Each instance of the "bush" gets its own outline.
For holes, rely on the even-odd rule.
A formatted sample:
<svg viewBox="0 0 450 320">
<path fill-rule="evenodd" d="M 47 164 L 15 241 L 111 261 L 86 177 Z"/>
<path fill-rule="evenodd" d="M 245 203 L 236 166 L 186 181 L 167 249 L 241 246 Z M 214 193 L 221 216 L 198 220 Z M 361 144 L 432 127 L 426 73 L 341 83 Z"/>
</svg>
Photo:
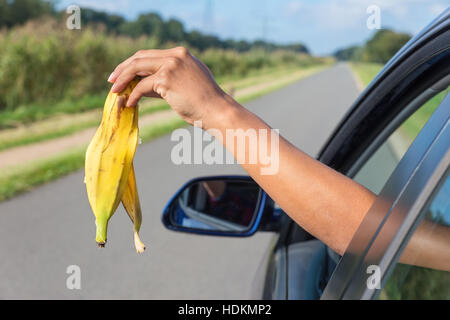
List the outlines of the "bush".
<svg viewBox="0 0 450 320">
<path fill-rule="evenodd" d="M 53 105 L 61 101 L 79 100 L 85 96 L 103 94 L 111 87 L 106 81 L 109 74 L 118 63 L 142 48 L 163 48 L 174 44 L 160 45 L 157 37 L 140 36 L 136 38 L 108 33 L 103 26 L 87 26 L 80 30 L 67 30 L 63 20 L 59 21 L 49 17 L 44 17 L 30 22 L 0 32 L 0 110 L 26 109 L 38 105 Z M 303 53 L 284 50 L 266 51 L 262 49 L 252 49 L 242 53 L 228 49 L 210 49 L 200 52 L 192 49 L 196 56 L 207 64 L 215 76 L 238 75 L 243 76 L 254 70 L 268 67 L 287 66 L 303 66 L 321 61 Z"/>
<path fill-rule="evenodd" d="M 362 61 L 366 62 L 385 63 L 408 42 L 411 37 L 410 35 L 403 33 L 399 33 L 386 29 L 384 30 L 379 30 L 366 44 L 364 50 L 362 54 Z"/>
</svg>

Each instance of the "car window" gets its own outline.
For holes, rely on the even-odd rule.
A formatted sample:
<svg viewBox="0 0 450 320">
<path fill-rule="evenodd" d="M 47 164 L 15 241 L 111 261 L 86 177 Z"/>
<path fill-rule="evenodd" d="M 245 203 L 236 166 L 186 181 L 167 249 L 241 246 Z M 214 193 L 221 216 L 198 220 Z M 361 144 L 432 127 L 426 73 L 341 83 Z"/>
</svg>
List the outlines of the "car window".
<svg viewBox="0 0 450 320">
<path fill-rule="evenodd" d="M 393 299 L 397 300 L 416 299 L 450 299 L 450 271 L 438 270 L 398 263 L 391 274 L 386 283 L 379 296 L 380 299 Z M 449 242 L 440 247 L 450 251 L 450 242 L 445 234 L 450 232 L 450 176 L 447 174 L 446 178 L 424 209 L 425 216 L 414 233 L 425 231 L 436 236 L 440 241 Z M 425 254 L 431 250 L 427 243 L 417 246 L 417 242 L 414 246 L 419 248 L 414 254 L 413 258 L 416 261 L 423 260 Z M 449 256 L 448 252 L 444 255 L 443 253 L 439 256 Z M 450 261 L 446 269 L 450 270 Z"/>
<path fill-rule="evenodd" d="M 430 99 L 413 113 L 407 120 L 405 120 L 373 154 L 360 169 L 354 177 L 354 180 L 363 185 L 376 194 L 378 194 L 401 159 L 415 138 L 449 91 L 447 89 Z"/>
</svg>

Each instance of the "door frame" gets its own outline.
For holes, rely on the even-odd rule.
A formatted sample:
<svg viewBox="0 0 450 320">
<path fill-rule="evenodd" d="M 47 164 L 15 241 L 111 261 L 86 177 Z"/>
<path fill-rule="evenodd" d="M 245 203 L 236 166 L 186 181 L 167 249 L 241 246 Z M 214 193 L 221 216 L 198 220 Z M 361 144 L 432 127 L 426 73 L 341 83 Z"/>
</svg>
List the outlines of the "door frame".
<svg viewBox="0 0 450 320">
<path fill-rule="evenodd" d="M 366 215 L 335 270 L 322 295 L 321 299 L 372 299 L 378 296 L 380 289 L 371 289 L 367 287 L 368 273 L 368 267 L 373 265 L 378 266 L 381 273 L 381 288 L 383 287 L 407 242 L 423 217 L 423 208 L 449 168 L 450 158 L 450 94 L 448 94 L 421 131 L 397 166 Z"/>
</svg>

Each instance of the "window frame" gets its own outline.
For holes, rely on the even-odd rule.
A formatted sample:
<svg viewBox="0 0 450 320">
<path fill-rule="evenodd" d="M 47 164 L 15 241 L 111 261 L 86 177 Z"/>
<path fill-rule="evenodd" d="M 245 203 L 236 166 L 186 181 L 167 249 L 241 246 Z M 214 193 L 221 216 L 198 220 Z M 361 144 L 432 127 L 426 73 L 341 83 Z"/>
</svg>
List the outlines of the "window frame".
<svg viewBox="0 0 450 320">
<path fill-rule="evenodd" d="M 377 297 L 397 262 L 402 250 L 424 215 L 422 212 L 434 190 L 439 184 L 443 175 L 447 172 L 450 162 L 450 101 L 450 93 L 445 98 L 413 142 L 385 185 L 361 224 L 338 265 L 322 295 L 321 299 L 373 299 Z M 369 289 L 366 284 L 369 276 L 366 269 L 370 265 L 379 265 L 381 272 L 381 289 Z"/>
<path fill-rule="evenodd" d="M 386 65 L 358 98 L 336 128 L 319 154 L 318 160 L 338 171 L 350 177 L 355 174 L 364 163 L 391 134 L 401 122 L 416 111 L 424 100 L 443 90 L 441 81 L 450 75 L 450 7 L 406 44 Z M 372 231 L 362 235 L 360 246 L 353 253 L 354 260 L 347 261 L 347 275 L 343 274 L 338 280 L 334 280 L 334 290 L 331 285 L 326 287 L 322 299 L 338 299 L 346 287 L 353 271 L 357 266 L 357 259 L 365 253 L 376 233 L 377 228 L 389 212 L 389 207 L 385 206 L 383 213 L 375 227 Z"/>
</svg>

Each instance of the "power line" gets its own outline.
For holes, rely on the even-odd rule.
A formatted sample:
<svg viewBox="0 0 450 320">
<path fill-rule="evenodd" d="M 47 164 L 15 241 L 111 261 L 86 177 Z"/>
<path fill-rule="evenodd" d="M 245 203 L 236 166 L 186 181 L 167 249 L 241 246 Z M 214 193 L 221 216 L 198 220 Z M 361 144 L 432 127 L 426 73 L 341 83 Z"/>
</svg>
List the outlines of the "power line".
<svg viewBox="0 0 450 320">
<path fill-rule="evenodd" d="M 210 34 L 214 32 L 214 5 L 213 0 L 205 0 L 205 6 L 203 20 L 203 28 L 206 33 L 210 33 Z"/>
</svg>

